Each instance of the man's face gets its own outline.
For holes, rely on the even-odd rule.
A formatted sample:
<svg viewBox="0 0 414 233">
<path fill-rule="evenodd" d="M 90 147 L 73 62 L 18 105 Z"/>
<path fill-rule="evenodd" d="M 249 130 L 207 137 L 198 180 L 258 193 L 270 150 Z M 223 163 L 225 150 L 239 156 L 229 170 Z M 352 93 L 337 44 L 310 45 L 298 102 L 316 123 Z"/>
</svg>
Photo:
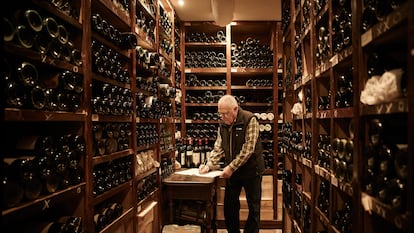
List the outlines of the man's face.
<svg viewBox="0 0 414 233">
<path fill-rule="evenodd" d="M 231 125 L 234 121 L 237 115 L 237 113 L 238 107 L 230 107 L 226 105 L 222 104 L 219 104 L 218 109 L 219 116 L 220 116 L 223 121 L 226 125 Z"/>
</svg>

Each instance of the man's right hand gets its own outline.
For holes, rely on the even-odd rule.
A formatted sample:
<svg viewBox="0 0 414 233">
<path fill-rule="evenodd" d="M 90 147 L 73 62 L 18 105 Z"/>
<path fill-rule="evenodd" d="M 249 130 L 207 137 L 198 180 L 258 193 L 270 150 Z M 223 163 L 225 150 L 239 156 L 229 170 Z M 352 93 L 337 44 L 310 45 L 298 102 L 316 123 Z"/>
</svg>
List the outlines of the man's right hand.
<svg viewBox="0 0 414 233">
<path fill-rule="evenodd" d="M 200 165 L 198 170 L 200 174 L 203 174 L 209 172 L 209 167 L 207 165 L 201 164 L 203 165 Z"/>
</svg>

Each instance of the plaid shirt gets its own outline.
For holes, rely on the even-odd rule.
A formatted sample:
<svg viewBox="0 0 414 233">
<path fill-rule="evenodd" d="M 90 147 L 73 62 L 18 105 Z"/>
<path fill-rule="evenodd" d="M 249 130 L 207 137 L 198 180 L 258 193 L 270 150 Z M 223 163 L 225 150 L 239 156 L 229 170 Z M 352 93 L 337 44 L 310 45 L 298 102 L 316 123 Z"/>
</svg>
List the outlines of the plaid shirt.
<svg viewBox="0 0 414 233">
<path fill-rule="evenodd" d="M 244 165 L 253 153 L 254 152 L 256 143 L 259 136 L 259 123 L 255 117 L 252 117 L 246 129 L 245 141 L 239 154 L 235 156 L 235 158 L 228 164 L 232 169 L 233 171 L 237 170 L 240 166 Z M 209 166 L 210 170 L 216 170 L 220 168 L 219 162 L 221 158 L 225 156 L 224 151 L 222 147 L 222 139 L 220 134 L 218 130 L 217 138 L 215 142 L 214 147 L 209 156 L 207 165 Z M 230 130 L 233 129 L 231 125 Z"/>
</svg>

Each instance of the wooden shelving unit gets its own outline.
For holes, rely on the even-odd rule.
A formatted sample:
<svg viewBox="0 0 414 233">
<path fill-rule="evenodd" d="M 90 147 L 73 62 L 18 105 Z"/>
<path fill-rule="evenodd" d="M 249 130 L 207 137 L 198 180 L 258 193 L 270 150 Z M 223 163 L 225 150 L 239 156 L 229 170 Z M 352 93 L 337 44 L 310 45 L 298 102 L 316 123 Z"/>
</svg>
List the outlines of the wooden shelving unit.
<svg viewBox="0 0 414 233">
<path fill-rule="evenodd" d="M 413 73 L 413 41 L 409 35 L 413 31 L 412 22 L 413 1 L 400 1 L 394 5 L 384 5 L 379 7 L 385 11 L 376 11 L 378 17 L 368 18 L 368 14 L 375 11 L 370 4 L 376 4 L 380 2 L 342 1 L 288 0 L 282 2 L 282 13 L 284 89 L 284 113 L 285 123 L 282 132 L 283 150 L 286 155 L 283 189 L 284 195 L 283 232 L 355 232 L 412 232 L 412 199 L 413 185 L 411 179 L 413 173 L 412 160 L 413 142 L 413 107 L 412 96 L 414 92 L 413 82 L 409 78 Z M 383 186 L 379 179 L 369 179 L 371 172 L 377 177 L 384 177 L 379 164 L 384 164 L 380 152 L 372 152 L 372 123 L 378 121 L 382 123 L 387 133 L 380 135 L 384 144 L 391 147 L 398 145 L 398 149 L 392 150 L 390 163 L 393 164 L 402 157 L 406 164 L 404 177 L 397 173 L 401 167 L 392 167 L 393 172 L 386 174 L 389 184 L 397 180 L 402 182 L 405 188 L 401 195 L 401 201 L 407 204 L 405 208 L 397 209 L 388 201 L 399 194 Z M 380 76 L 385 72 L 399 67 L 404 70 L 402 89 L 398 98 L 371 105 L 361 102 L 362 92 L 374 74 Z M 345 86 L 341 86 L 344 77 L 349 77 L 351 95 L 344 104 L 338 94 Z M 380 54 L 379 59 L 386 58 L 380 66 L 373 66 L 371 58 L 372 54 Z M 346 155 L 340 154 L 337 145 L 345 145 Z M 297 176 L 301 176 L 300 187 L 296 181 Z M 302 111 L 292 112 L 298 105 Z M 379 68 L 381 72 L 373 71 L 373 67 Z M 390 196 L 383 197 L 384 191 Z M 374 185 L 374 191 L 369 188 Z"/>
<path fill-rule="evenodd" d="M 174 53 L 174 31 L 175 13 L 168 0 L 150 1 L 114 1 L 104 0 L 82 1 L 78 0 L 68 2 L 64 7 L 55 1 L 45 1 L 31 0 L 12 4 L 6 17 L 10 22 L 10 36 L 13 40 L 4 42 L 4 52 L 2 60 L 8 69 L 5 74 L 8 82 L 19 82 L 16 68 L 22 62 L 31 62 L 37 69 L 38 74 L 37 84 L 44 88 L 49 76 L 66 70 L 82 78 L 81 83 L 77 83 L 82 90 L 78 97 L 79 105 L 75 110 L 40 108 L 30 104 L 30 97 L 24 100 L 24 105 L 2 101 L 3 137 L 9 138 L 2 143 L 4 162 L 9 163 L 24 156 L 34 161 L 39 154 L 34 144 L 24 154 L 16 147 L 16 143 L 27 137 L 41 138 L 49 135 L 58 138 L 62 135 L 76 134 L 84 138 L 84 150 L 77 163 L 81 166 L 80 182 L 63 186 L 53 193 L 45 193 L 43 189 L 37 198 L 30 200 L 24 198 L 11 206 L 2 205 L 2 222 L 5 232 L 29 232 L 20 222 L 25 222 L 32 232 L 42 228 L 42 224 L 54 222 L 65 216 L 80 216 L 82 232 L 148 232 L 148 228 L 155 232 L 161 232 L 164 218 L 157 218 L 161 204 L 161 173 L 171 172 L 172 163 L 165 167 L 148 166 L 143 172 L 141 156 L 150 156 L 153 161 L 158 162 L 174 159 L 174 123 L 175 105 L 173 97 L 162 96 L 157 86 L 155 92 L 141 89 L 137 82 L 138 78 L 159 77 L 159 83 L 174 85 L 175 60 Z M 25 23 L 24 12 L 27 8 L 38 12 L 42 20 L 48 17 L 55 19 L 58 25 L 63 25 L 67 31 L 72 50 L 80 53 L 70 61 L 58 58 L 58 54 L 48 53 L 45 47 L 36 47 L 42 42 L 48 42 L 53 40 L 37 41 L 36 33 L 28 31 L 27 40 L 35 39 L 32 48 L 23 47 L 19 41 L 16 29 L 18 25 L 31 26 Z M 115 132 L 126 135 L 127 147 L 99 155 L 96 150 L 98 138 L 110 131 L 98 127 L 120 127 L 125 125 L 127 128 Z M 114 89 L 125 90 L 123 94 L 107 92 L 102 96 L 115 103 L 118 97 L 130 95 L 128 112 L 123 114 L 116 111 L 119 106 L 113 105 L 104 113 L 98 111 L 93 99 L 98 95 L 96 87 L 107 85 Z M 152 118 L 137 114 L 143 109 L 138 100 L 140 96 L 156 98 L 165 107 L 158 117 Z M 99 52 L 112 50 L 112 54 L 105 59 L 119 59 L 111 72 L 98 70 L 96 63 L 102 56 L 95 57 L 97 43 L 104 48 Z M 113 202 L 122 205 L 122 213 L 98 227 L 96 223 L 99 212 Z M 137 131 L 141 125 L 155 127 L 155 140 L 142 145 L 137 145 L 139 135 Z M 139 51 L 133 46 L 126 48 L 116 40 L 116 30 L 120 33 L 132 33 L 136 38 Z M 108 176 L 105 184 L 110 187 L 96 194 L 97 179 L 104 173 Z M 145 55 L 155 54 L 161 65 L 147 63 L 139 58 L 144 49 Z M 62 101 L 66 92 L 58 89 L 66 80 L 56 80 L 55 90 L 60 92 Z M 14 90 L 2 93 L 2 100 L 11 100 Z M 142 218 L 146 213 L 153 214 L 153 221 L 143 223 Z M 108 177 L 119 177 L 126 174 L 126 180 L 115 182 Z M 106 34 L 95 27 L 103 24 L 111 33 Z M 141 189 L 152 182 L 151 191 Z M 46 107 L 50 105 L 51 99 L 47 99 Z M 39 33 L 47 33 L 45 28 Z M 56 144 L 56 150 L 62 149 Z M 34 14 L 33 23 L 37 22 Z M 171 47 L 162 43 L 170 43 Z M 31 90 L 25 90 L 27 95 Z M 112 135 L 106 141 L 111 141 Z"/>
</svg>

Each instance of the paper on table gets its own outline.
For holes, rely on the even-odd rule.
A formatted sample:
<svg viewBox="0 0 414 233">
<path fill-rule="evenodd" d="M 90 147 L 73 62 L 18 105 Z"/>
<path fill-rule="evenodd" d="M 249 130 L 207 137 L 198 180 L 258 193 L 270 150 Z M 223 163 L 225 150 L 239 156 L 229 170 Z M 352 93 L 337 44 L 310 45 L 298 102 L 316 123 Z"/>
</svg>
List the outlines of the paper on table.
<svg viewBox="0 0 414 233">
<path fill-rule="evenodd" d="M 194 175 L 204 177 L 213 177 L 211 178 L 217 177 L 222 175 L 222 171 L 220 170 L 214 170 L 207 173 L 201 174 L 199 173 L 198 168 L 191 168 L 184 170 L 175 172 L 176 174 L 187 175 Z"/>
</svg>

